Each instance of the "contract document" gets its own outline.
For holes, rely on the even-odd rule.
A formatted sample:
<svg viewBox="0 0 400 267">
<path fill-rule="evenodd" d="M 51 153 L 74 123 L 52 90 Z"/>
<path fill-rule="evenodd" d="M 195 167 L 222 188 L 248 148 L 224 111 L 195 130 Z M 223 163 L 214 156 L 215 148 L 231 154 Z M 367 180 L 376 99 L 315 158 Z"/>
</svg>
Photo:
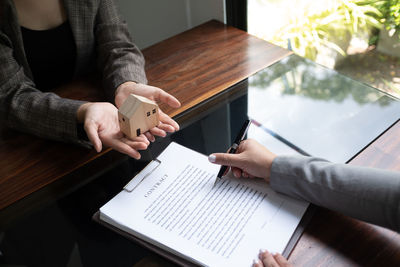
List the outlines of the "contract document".
<svg viewBox="0 0 400 267">
<path fill-rule="evenodd" d="M 251 266 L 261 249 L 282 253 L 289 241 L 307 208 L 308 203 L 274 192 L 263 179 L 256 178 L 250 179 L 225 176 L 213 186 L 220 166 L 210 163 L 206 156 L 172 142 L 165 150 L 129 183 L 125 187 L 122 191 L 100 209 L 100 220 L 112 225 L 129 234 L 139 238 L 191 262 L 203 266 Z"/>
</svg>

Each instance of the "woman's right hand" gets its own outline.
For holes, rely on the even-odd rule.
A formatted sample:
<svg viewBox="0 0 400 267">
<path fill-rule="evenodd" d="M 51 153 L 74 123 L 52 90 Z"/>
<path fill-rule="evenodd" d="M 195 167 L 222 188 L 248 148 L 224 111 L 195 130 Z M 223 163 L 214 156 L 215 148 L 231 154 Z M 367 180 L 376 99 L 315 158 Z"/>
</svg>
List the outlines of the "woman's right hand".
<svg viewBox="0 0 400 267">
<path fill-rule="evenodd" d="M 117 87 L 115 94 L 115 103 L 118 109 L 120 107 L 130 94 L 134 94 L 142 96 L 147 98 L 158 103 L 164 103 L 168 105 L 173 108 L 179 108 L 181 105 L 179 101 L 173 96 L 161 89 L 157 87 L 144 84 L 140 84 L 133 82 L 126 82 Z M 159 108 L 159 124 L 148 131 L 144 133 L 148 139 L 148 140 L 152 141 L 156 140 L 154 136 L 158 136 L 165 137 L 167 132 L 172 133 L 179 130 L 179 124 L 171 118 Z"/>
<path fill-rule="evenodd" d="M 214 163 L 227 166 L 232 168 L 232 171 L 235 177 L 259 177 L 264 179 L 269 183 L 270 171 L 272 163 L 276 156 L 276 155 L 260 144 L 257 141 L 250 139 L 241 142 L 235 154 L 223 153 L 214 153 L 209 156 L 209 161 Z"/>
<path fill-rule="evenodd" d="M 146 150 L 150 142 L 143 134 L 136 138 L 132 139 L 128 138 L 121 132 L 118 120 L 118 111 L 116 107 L 110 103 L 104 102 L 95 102 L 93 103 L 89 102 L 80 106 L 77 112 L 77 117 L 79 122 L 84 123 L 84 128 L 90 141 L 98 153 L 102 150 L 103 145 L 114 149 L 120 152 L 128 155 L 136 159 L 140 159 L 141 156 L 138 150 Z"/>
</svg>

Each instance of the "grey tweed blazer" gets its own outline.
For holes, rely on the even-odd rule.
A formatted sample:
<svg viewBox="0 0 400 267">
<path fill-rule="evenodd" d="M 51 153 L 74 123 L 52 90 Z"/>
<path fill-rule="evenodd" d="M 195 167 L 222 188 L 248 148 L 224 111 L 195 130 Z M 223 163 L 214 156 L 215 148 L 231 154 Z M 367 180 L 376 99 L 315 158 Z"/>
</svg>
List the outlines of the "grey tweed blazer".
<svg viewBox="0 0 400 267">
<path fill-rule="evenodd" d="M 372 168 L 360 167 L 343 164 L 335 164 L 319 158 L 296 156 L 279 156 L 272 162 L 270 184 L 273 189 L 277 191 L 315 204 L 367 222 L 373 223 L 400 232 L 400 172 Z"/>
<path fill-rule="evenodd" d="M 23 42 L 14 4 L 12 0 L 0 0 L 0 123 L 5 124 L 9 127 L 45 138 L 56 140 L 84 144 L 88 144 L 77 137 L 76 110 L 84 102 L 62 98 L 51 92 L 42 92 L 36 88 L 32 78 L 32 74 L 25 55 Z M 77 49 L 77 56 L 75 70 L 75 78 L 84 74 L 90 69 L 97 68 L 103 79 L 103 88 L 108 99 L 112 101 L 115 89 L 122 83 L 126 81 L 133 81 L 141 83 L 147 83 L 144 67 L 144 58 L 140 51 L 132 42 L 126 25 L 121 19 L 113 0 L 63 0 L 64 4 L 74 37 Z"/>
</svg>

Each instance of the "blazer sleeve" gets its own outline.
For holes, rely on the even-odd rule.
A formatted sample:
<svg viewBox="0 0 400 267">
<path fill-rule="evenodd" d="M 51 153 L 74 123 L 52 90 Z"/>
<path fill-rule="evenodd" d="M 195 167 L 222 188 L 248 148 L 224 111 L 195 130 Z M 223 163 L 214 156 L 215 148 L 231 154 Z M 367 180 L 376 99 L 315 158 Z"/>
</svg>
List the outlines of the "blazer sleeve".
<svg viewBox="0 0 400 267">
<path fill-rule="evenodd" d="M 400 174 L 399 172 L 340 164 L 334 164 L 322 159 L 310 157 L 279 156 L 272 162 L 270 181 L 271 187 L 277 191 L 315 204 L 344 214 L 358 219 L 386 227 L 399 232 L 400 230 Z"/>
<path fill-rule="evenodd" d="M 53 93 L 45 93 L 35 88 L 33 81 L 25 75 L 24 69 L 16 60 L 13 55 L 13 45 L 7 35 L 1 32 L 0 33 L 0 117 L 1 123 L 9 127 L 44 138 L 62 141 L 72 142 L 88 146 L 87 142 L 83 140 L 79 140 L 77 136 L 77 127 L 76 112 L 79 106 L 85 102 L 61 98 Z"/>
<path fill-rule="evenodd" d="M 121 84 L 127 81 L 131 81 L 146 84 L 147 80 L 144 67 L 146 63 L 141 52 L 132 41 L 127 25 L 121 18 L 113 0 L 101 0 L 96 18 L 95 27 L 95 33 L 98 59 L 97 57 L 98 66 L 103 77 L 103 82 L 108 100 L 114 103 L 114 93 L 116 88 Z"/>
</svg>

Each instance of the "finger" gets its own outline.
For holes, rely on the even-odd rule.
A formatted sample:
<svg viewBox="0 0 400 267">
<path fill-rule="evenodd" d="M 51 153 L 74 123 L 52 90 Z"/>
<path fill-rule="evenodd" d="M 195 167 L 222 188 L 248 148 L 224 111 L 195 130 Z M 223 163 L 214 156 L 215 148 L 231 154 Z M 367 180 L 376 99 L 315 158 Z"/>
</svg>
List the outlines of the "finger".
<svg viewBox="0 0 400 267">
<path fill-rule="evenodd" d="M 275 259 L 279 266 L 284 267 L 290 267 L 292 266 L 281 254 L 277 253 L 274 256 L 273 254 L 274 259 Z"/>
<path fill-rule="evenodd" d="M 243 171 L 242 175 L 244 176 L 242 177 L 249 178 L 254 178 L 255 176 L 250 174 L 247 172 Z"/>
<path fill-rule="evenodd" d="M 144 134 L 146 137 L 150 142 L 154 142 L 155 140 L 154 134 L 153 136 L 150 132 L 146 131 L 148 132 L 145 132 Z"/>
<path fill-rule="evenodd" d="M 136 150 L 146 150 L 148 146 L 149 145 L 143 142 L 132 141 L 128 139 L 126 140 L 121 141 L 123 142 L 132 148 Z"/>
<path fill-rule="evenodd" d="M 256 259 L 253 261 L 253 267 L 263 267 L 263 263 L 260 261 L 262 260 Z"/>
<path fill-rule="evenodd" d="M 140 135 L 134 138 L 129 138 L 127 137 L 128 140 L 138 142 L 142 142 L 147 144 L 148 146 L 150 143 L 147 137 L 143 134 Z"/>
<path fill-rule="evenodd" d="M 165 103 L 174 108 L 177 108 L 181 106 L 180 102 L 173 96 L 163 90 L 159 88 L 158 89 L 158 98 L 161 102 Z"/>
<path fill-rule="evenodd" d="M 177 131 L 179 130 L 179 124 L 176 122 L 166 114 L 160 109 L 159 110 L 159 118 L 161 122 L 165 124 L 170 125 Z"/>
<path fill-rule="evenodd" d="M 261 251 L 259 255 L 260 260 L 263 262 L 264 266 L 273 267 L 279 267 L 278 263 L 277 263 L 272 255 L 272 254 L 265 250 L 263 251 Z"/>
<path fill-rule="evenodd" d="M 141 156 L 139 152 L 123 142 L 119 140 L 113 140 L 112 144 L 111 145 L 112 148 L 131 157 L 136 159 L 140 159 Z"/>
<path fill-rule="evenodd" d="M 238 167 L 238 166 L 240 163 L 239 154 L 220 153 L 214 153 L 209 156 L 209 161 L 216 164 L 228 166 Z"/>
<path fill-rule="evenodd" d="M 93 145 L 96 151 L 99 152 L 102 150 L 102 143 L 99 137 L 98 132 L 98 128 L 97 124 L 92 121 L 88 121 L 90 122 L 85 123 L 84 128 L 90 141 Z"/>
<path fill-rule="evenodd" d="M 166 132 L 163 130 L 157 127 L 154 127 L 149 130 L 151 134 L 157 136 L 164 137 L 166 136 Z"/>
<path fill-rule="evenodd" d="M 115 98 L 115 104 L 118 109 L 121 107 L 124 101 L 124 99 L 121 95 L 117 95 Z"/>
<path fill-rule="evenodd" d="M 237 178 L 240 178 L 242 176 L 242 172 L 241 169 L 237 168 L 232 168 L 233 175 Z"/>
<path fill-rule="evenodd" d="M 157 127 L 165 131 L 165 132 L 169 132 L 171 133 L 175 132 L 175 128 L 172 126 L 168 124 L 165 124 L 163 123 L 161 121 Z"/>
</svg>

